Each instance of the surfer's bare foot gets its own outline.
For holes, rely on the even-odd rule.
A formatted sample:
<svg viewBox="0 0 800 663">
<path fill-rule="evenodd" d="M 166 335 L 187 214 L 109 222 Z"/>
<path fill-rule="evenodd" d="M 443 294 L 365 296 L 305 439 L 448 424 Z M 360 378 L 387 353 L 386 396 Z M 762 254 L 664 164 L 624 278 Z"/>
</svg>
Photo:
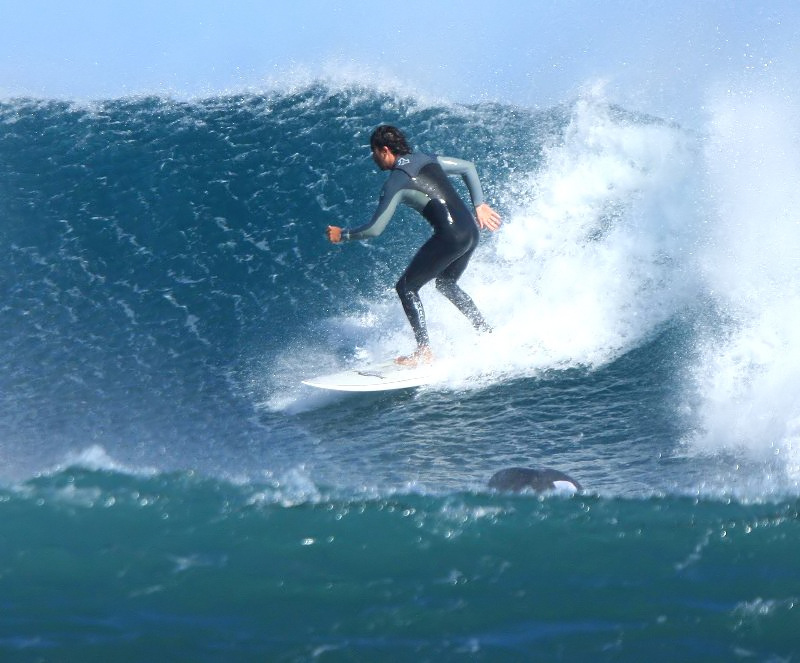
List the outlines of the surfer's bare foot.
<svg viewBox="0 0 800 663">
<path fill-rule="evenodd" d="M 430 348 L 426 347 L 421 347 L 411 355 L 396 357 L 395 363 L 402 366 L 414 367 L 421 365 L 433 363 L 433 354 Z"/>
</svg>

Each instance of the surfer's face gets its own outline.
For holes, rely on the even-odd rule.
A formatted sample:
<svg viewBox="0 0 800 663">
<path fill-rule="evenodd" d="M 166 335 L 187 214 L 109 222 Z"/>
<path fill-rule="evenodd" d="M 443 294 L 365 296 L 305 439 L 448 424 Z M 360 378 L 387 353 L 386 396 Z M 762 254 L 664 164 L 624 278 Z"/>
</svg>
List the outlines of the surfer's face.
<svg viewBox="0 0 800 663">
<path fill-rule="evenodd" d="M 376 147 L 372 149 L 372 157 L 377 166 L 382 170 L 390 170 L 394 165 L 396 157 L 386 145 L 382 147 Z"/>
</svg>

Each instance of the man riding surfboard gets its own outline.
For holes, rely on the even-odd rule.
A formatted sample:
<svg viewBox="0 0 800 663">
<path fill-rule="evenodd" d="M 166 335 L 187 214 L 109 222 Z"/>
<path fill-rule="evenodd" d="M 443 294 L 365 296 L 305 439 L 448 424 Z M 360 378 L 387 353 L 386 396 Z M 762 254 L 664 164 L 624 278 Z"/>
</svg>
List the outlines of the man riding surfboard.
<svg viewBox="0 0 800 663">
<path fill-rule="evenodd" d="M 368 223 L 352 229 L 330 226 L 326 229 L 328 238 L 332 243 L 376 237 L 382 233 L 400 203 L 406 204 L 422 214 L 433 228 L 433 234 L 418 251 L 396 284 L 396 290 L 415 336 L 417 348 L 411 355 L 397 358 L 396 362 L 403 365 L 415 365 L 432 361 L 432 354 L 423 307 L 418 294 L 422 286 L 435 279 L 437 289 L 463 313 L 478 331 L 487 331 L 491 329 L 469 295 L 457 284 L 479 242 L 479 230 L 485 228 L 495 232 L 501 225 L 500 215 L 485 202 L 475 166 L 470 161 L 449 157 L 439 157 L 412 151 L 401 131 L 393 126 L 381 125 L 373 132 L 370 142 L 373 160 L 380 169 L 391 171 L 383 187 L 377 209 Z M 447 175 L 461 175 L 467 186 L 475 211 L 474 216 L 448 179 Z"/>
</svg>

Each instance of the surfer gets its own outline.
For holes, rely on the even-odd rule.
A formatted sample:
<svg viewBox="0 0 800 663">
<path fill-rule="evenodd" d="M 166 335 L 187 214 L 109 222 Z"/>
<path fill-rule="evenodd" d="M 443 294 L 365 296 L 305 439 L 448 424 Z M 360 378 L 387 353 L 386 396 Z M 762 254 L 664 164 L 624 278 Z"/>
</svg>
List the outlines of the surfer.
<svg viewBox="0 0 800 663">
<path fill-rule="evenodd" d="M 457 284 L 478 244 L 480 228 L 496 231 L 501 225 L 500 215 L 486 203 L 476 169 L 472 162 L 450 157 L 439 157 L 412 151 L 403 133 L 394 126 L 380 125 L 372 134 L 370 144 L 373 160 L 380 169 L 391 172 L 382 189 L 377 209 L 368 223 L 352 229 L 330 226 L 326 229 L 328 238 L 332 243 L 376 237 L 382 233 L 400 202 L 420 212 L 433 228 L 433 234 L 418 251 L 396 284 L 396 290 L 415 336 L 417 347 L 413 354 L 395 359 L 398 364 L 415 365 L 433 360 L 423 306 L 418 293 L 422 286 L 435 279 L 436 288 L 463 313 L 478 331 L 492 331 L 470 297 Z M 467 186 L 475 211 L 474 217 L 446 175 L 461 175 Z"/>
</svg>

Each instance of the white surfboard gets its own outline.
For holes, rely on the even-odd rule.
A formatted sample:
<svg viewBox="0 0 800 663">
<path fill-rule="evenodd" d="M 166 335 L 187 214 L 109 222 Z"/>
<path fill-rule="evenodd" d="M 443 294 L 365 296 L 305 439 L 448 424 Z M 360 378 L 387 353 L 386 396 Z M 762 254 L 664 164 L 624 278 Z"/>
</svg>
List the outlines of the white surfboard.
<svg viewBox="0 0 800 663">
<path fill-rule="evenodd" d="M 364 367 L 359 367 L 331 374 L 304 380 L 302 384 L 322 389 L 353 392 L 375 392 L 417 387 L 433 383 L 444 377 L 442 368 L 432 364 L 412 367 L 402 366 L 391 361 Z"/>
</svg>

